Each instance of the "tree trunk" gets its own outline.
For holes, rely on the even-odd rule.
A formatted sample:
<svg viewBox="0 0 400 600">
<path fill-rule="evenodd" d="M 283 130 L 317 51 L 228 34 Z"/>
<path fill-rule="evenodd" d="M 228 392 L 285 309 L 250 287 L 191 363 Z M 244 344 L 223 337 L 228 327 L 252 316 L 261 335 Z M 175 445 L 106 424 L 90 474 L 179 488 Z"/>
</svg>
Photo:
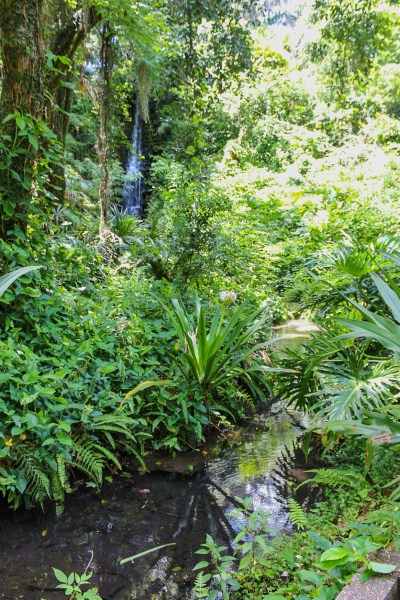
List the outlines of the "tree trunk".
<svg viewBox="0 0 400 600">
<path fill-rule="evenodd" d="M 1 44 L 3 67 L 3 75 L 1 105 L 2 117 L 17 110 L 23 113 L 38 117 L 42 117 L 44 106 L 44 90 L 43 75 L 44 57 L 41 42 L 40 24 L 42 13 L 42 0 L 2 0 L 2 7 L 0 13 Z"/>
<path fill-rule="evenodd" d="M 99 79 L 99 89 L 98 93 L 99 103 L 99 136 L 97 148 L 100 172 L 99 197 L 99 211 L 100 215 L 99 224 L 99 236 L 104 237 L 108 229 L 107 222 L 107 217 L 108 203 L 110 192 L 110 181 L 108 165 L 109 161 L 109 136 L 110 130 L 109 125 L 110 113 L 109 109 L 110 97 L 110 79 L 111 59 L 110 54 L 112 39 L 112 35 L 109 26 L 106 22 L 102 28 L 101 37 L 100 66 Z"/>
<path fill-rule="evenodd" d="M 15 118 L 4 123 L 3 118 L 18 111 L 22 117 L 28 115 L 35 118 L 42 118 L 44 109 L 44 84 L 43 80 L 44 56 L 41 41 L 42 0 L 3 0 L 0 15 L 0 46 L 3 64 L 3 75 L 0 114 L 0 131 L 5 147 L 0 149 L 0 236 L 4 239 L 16 239 L 26 232 L 28 217 L 32 204 L 32 192 L 31 187 L 35 153 L 26 132 L 27 126 L 21 118 L 19 124 Z"/>
<path fill-rule="evenodd" d="M 60 143 L 62 158 L 64 158 L 66 138 L 69 122 L 69 117 L 73 95 L 72 84 L 73 71 L 72 66 L 55 60 L 55 66 L 59 72 L 52 71 L 48 77 L 47 86 L 50 100 L 47 107 L 49 126 L 56 135 Z M 96 24 L 101 20 L 101 15 L 91 6 L 86 9 L 65 11 L 61 16 L 61 25 L 53 40 L 49 44 L 54 55 L 66 57 L 72 62 L 77 49 Z M 66 184 L 63 159 L 58 164 L 54 165 L 50 176 L 49 187 L 60 203 L 64 201 Z M 61 85 L 62 81 L 68 85 Z"/>
</svg>

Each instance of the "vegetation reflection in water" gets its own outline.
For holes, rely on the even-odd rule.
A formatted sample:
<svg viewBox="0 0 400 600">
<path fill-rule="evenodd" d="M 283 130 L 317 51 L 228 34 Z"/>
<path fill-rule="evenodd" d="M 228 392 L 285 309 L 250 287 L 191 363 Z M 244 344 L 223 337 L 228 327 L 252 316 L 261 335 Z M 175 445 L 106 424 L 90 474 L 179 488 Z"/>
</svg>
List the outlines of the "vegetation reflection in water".
<svg viewBox="0 0 400 600">
<path fill-rule="evenodd" d="M 80 573 L 87 562 L 88 550 L 94 550 L 93 585 L 99 587 L 101 596 L 126 600 L 133 598 L 180 598 L 189 597 L 193 575 L 192 568 L 196 561 L 195 551 L 205 539 L 206 532 L 210 532 L 214 538 L 229 546 L 236 533 L 236 524 L 227 514 L 235 507 L 234 496 L 252 496 L 255 505 L 262 507 L 271 515 L 270 524 L 272 529 L 279 530 L 287 526 L 287 508 L 285 498 L 291 488 L 292 472 L 299 464 L 300 453 L 296 450 L 296 440 L 303 430 L 296 426 L 297 415 L 287 413 L 280 404 L 272 408 L 275 414 L 244 430 L 235 430 L 207 447 L 208 461 L 206 470 L 187 478 L 175 474 L 155 473 L 118 480 L 104 488 L 99 498 L 92 493 L 78 492 L 68 501 L 62 518 L 56 518 L 52 511 L 40 516 L 40 524 L 17 514 L 2 522 L 2 535 L 9 540 L 7 551 L 0 549 L 0 577 L 7 581 L 5 592 L 31 600 L 42 598 L 35 590 L 54 588 L 54 575 L 50 572 L 43 573 L 43 564 L 50 564 L 67 573 L 74 571 Z M 130 564 L 119 565 L 119 559 L 168 542 L 176 542 L 176 547 L 145 556 Z"/>
</svg>

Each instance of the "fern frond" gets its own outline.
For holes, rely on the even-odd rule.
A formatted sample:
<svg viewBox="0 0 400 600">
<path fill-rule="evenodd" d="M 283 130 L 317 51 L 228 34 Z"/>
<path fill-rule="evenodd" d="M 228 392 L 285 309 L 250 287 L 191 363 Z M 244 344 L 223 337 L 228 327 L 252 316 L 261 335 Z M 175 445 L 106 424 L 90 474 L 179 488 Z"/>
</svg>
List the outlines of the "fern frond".
<svg viewBox="0 0 400 600">
<path fill-rule="evenodd" d="M 60 483 L 62 487 L 67 493 L 71 493 L 72 491 L 71 487 L 69 483 L 69 477 L 67 472 L 65 459 L 62 455 L 58 454 L 56 458 L 57 464 L 57 471 Z"/>
<path fill-rule="evenodd" d="M 353 489 L 359 489 L 361 485 L 365 485 L 366 481 L 364 476 L 358 472 L 346 469 L 329 469 L 323 468 L 321 469 L 306 471 L 315 474 L 313 478 L 302 483 L 298 487 L 308 483 L 319 485 L 324 485 L 333 488 L 338 488 L 349 487 Z"/>
<path fill-rule="evenodd" d="M 122 470 L 122 466 L 117 458 L 114 453 L 113 453 L 105 447 L 95 443 L 93 446 L 99 450 L 104 456 L 116 465 L 118 469 Z"/>
<path fill-rule="evenodd" d="M 238 386 L 235 391 L 235 395 L 238 402 L 239 403 L 241 403 L 245 406 L 253 413 L 255 412 L 255 405 L 253 400 L 249 393 L 242 387 Z"/>
<path fill-rule="evenodd" d="M 91 431 L 114 433 L 118 433 L 130 439 L 133 438 L 131 431 L 134 420 L 130 417 L 126 415 L 106 414 L 97 416 L 90 424 Z"/>
<path fill-rule="evenodd" d="M 25 491 L 25 493 L 30 500 L 43 506 L 44 499 L 51 497 L 51 485 L 50 480 L 40 462 L 33 454 L 33 449 L 23 448 L 19 448 L 17 453 L 16 464 L 24 473 L 27 484 Z"/>
<path fill-rule="evenodd" d="M 196 595 L 196 600 L 208 598 L 209 594 L 209 590 L 207 584 L 211 578 L 211 574 L 205 574 L 201 570 L 196 576 L 194 584 L 194 591 Z"/>
<path fill-rule="evenodd" d="M 103 451 L 100 452 L 95 442 L 89 438 L 81 436 L 74 436 L 74 444 L 71 450 L 71 454 L 73 458 L 69 463 L 83 472 L 99 487 L 101 486 L 104 467 L 105 467 L 105 456 Z"/>
<path fill-rule="evenodd" d="M 60 478 L 58 472 L 53 470 L 50 474 L 52 493 L 53 498 L 56 503 L 56 510 L 57 514 L 61 514 L 63 510 L 64 501 L 65 497 L 65 491 Z"/>
<path fill-rule="evenodd" d="M 304 510 L 300 504 L 295 500 L 293 498 L 289 498 L 288 501 L 289 513 L 290 519 L 295 526 L 300 530 L 306 530 L 308 523 L 308 519 L 306 514 Z"/>
</svg>

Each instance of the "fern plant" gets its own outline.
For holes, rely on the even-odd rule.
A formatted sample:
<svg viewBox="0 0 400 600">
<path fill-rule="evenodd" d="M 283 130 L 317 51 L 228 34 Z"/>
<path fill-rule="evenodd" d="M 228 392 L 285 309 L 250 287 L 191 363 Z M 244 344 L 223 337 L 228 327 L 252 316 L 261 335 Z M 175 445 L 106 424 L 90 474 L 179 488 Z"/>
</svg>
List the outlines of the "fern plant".
<svg viewBox="0 0 400 600">
<path fill-rule="evenodd" d="M 306 530 L 308 523 L 308 519 L 306 514 L 303 508 L 297 501 L 292 498 L 289 498 L 288 501 L 289 515 L 290 519 L 295 526 L 300 530 Z"/>
<path fill-rule="evenodd" d="M 24 495 L 33 503 L 43 506 L 44 501 L 52 495 L 51 481 L 41 461 L 37 458 L 36 453 L 33 447 L 24 445 L 17 448 L 16 452 L 15 463 L 18 469 L 20 469 L 24 475 L 25 484 Z"/>
<path fill-rule="evenodd" d="M 355 490 L 366 486 L 366 479 L 361 473 L 348 469 L 326 468 L 322 468 L 320 469 L 311 470 L 307 472 L 315 474 L 312 480 L 308 480 L 300 484 L 299 487 L 311 482 L 313 484 L 326 486 L 334 489 L 348 487 Z"/>
<path fill-rule="evenodd" d="M 211 574 L 206 574 L 201 570 L 196 576 L 194 583 L 193 592 L 194 590 L 196 600 L 207 599 L 209 598 L 210 592 L 208 585 L 207 585 L 210 580 L 212 576 Z"/>
</svg>

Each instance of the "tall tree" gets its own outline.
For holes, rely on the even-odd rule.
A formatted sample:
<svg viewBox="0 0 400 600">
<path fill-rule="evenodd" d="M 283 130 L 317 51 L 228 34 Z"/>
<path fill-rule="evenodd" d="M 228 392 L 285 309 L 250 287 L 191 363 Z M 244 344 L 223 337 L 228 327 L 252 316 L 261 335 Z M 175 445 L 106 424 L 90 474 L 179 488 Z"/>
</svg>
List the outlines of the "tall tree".
<svg viewBox="0 0 400 600">
<path fill-rule="evenodd" d="M 47 104 L 46 109 L 50 128 L 56 135 L 60 143 L 62 157 L 64 156 L 66 139 L 73 96 L 74 58 L 77 50 L 92 30 L 102 20 L 102 15 L 95 3 L 87 5 L 74 5 L 62 0 L 56 0 L 52 7 L 53 19 L 52 26 L 48 28 L 48 34 L 47 45 L 50 50 L 48 55 L 53 67 L 48 70 L 46 81 L 47 92 Z M 65 194 L 65 184 L 64 165 L 62 160 L 53 166 L 50 178 L 50 186 L 59 201 L 63 202 Z M 58 18 L 53 18 L 57 14 Z"/>
<path fill-rule="evenodd" d="M 0 43 L 3 66 L 3 77 L 0 112 L 2 143 L 0 147 L 0 235 L 3 239 L 15 236 L 14 225 L 19 222 L 19 230 L 23 233 L 26 229 L 31 193 L 29 182 L 29 174 L 32 170 L 33 156 L 29 161 L 32 139 L 22 133 L 28 127 L 22 116 L 28 114 L 35 119 L 42 119 L 44 112 L 44 56 L 42 42 L 41 18 L 43 6 L 43 0 L 3 0 L 0 15 Z M 14 114 L 15 118 L 7 117 Z"/>
<path fill-rule="evenodd" d="M 99 124 L 99 136 L 97 144 L 97 149 L 99 161 L 100 174 L 99 197 L 100 220 L 99 221 L 99 232 L 100 238 L 104 236 L 107 230 L 107 213 L 110 188 L 109 163 L 110 139 L 109 140 L 110 110 L 110 72 L 112 67 L 111 62 L 111 50 L 113 33 L 108 22 L 104 22 L 101 30 L 100 62 L 98 88 Z"/>
<path fill-rule="evenodd" d="M 39 203 L 33 200 L 39 184 L 47 198 L 54 198 L 58 187 L 63 191 L 63 173 L 61 161 L 68 121 L 71 91 L 64 80 L 72 57 L 81 42 L 100 17 L 93 5 L 85 10 L 76 5 L 73 10 L 69 2 L 58 0 L 55 4 L 45 5 L 44 0 L 4 0 L 0 14 L 0 48 L 3 64 L 3 76 L 0 113 L 2 144 L 0 148 L 0 192 L 2 199 L 0 207 L 0 234 L 3 239 L 13 238 L 24 235 L 33 205 Z M 44 150 L 55 149 L 55 139 L 51 132 L 52 127 L 59 142 L 57 152 L 46 152 L 43 160 Z M 45 54 L 51 42 L 55 52 Z M 49 183 L 50 163 L 54 175 Z M 41 165 L 41 178 L 38 177 L 38 165 Z M 36 190 L 32 188 L 34 178 Z M 44 176 L 44 168 L 49 172 Z"/>
</svg>

